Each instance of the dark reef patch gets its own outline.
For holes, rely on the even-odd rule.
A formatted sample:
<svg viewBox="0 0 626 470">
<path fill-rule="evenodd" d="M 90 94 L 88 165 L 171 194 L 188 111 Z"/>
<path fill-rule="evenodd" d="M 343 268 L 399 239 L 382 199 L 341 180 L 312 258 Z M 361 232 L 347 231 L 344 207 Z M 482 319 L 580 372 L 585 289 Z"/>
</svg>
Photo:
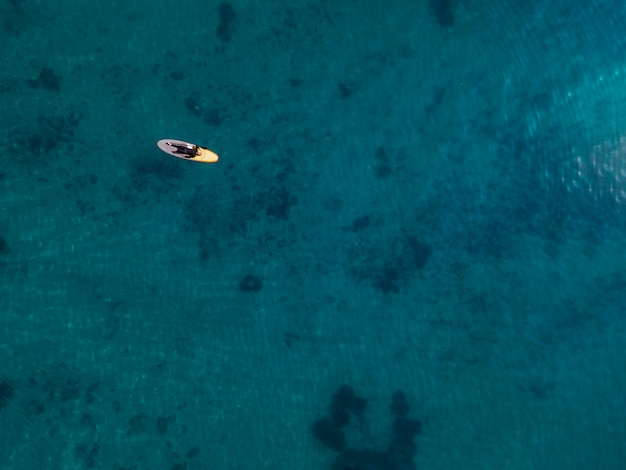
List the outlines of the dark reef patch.
<svg viewBox="0 0 626 470">
<path fill-rule="evenodd" d="M 279 185 L 270 185 L 256 194 L 245 194 L 236 199 L 233 204 L 232 218 L 230 224 L 230 229 L 234 232 L 245 231 L 249 224 L 260 219 L 260 215 L 264 213 L 266 215 L 279 220 L 288 220 L 290 215 L 290 211 L 293 205 L 297 203 L 297 198 L 291 194 L 287 187 Z"/>
<path fill-rule="evenodd" d="M 138 156 L 130 160 L 130 167 L 129 172 L 131 184 L 134 190 L 140 193 L 151 191 L 155 194 L 164 195 L 176 187 L 177 180 L 181 178 L 183 171 L 182 166 L 177 163 L 175 159 L 167 158 L 149 158 L 142 156 Z"/>
<path fill-rule="evenodd" d="M 261 140 L 257 137 L 251 137 L 251 138 L 247 140 L 246 145 L 248 148 L 256 152 L 260 152 L 262 148 L 263 144 Z"/>
<path fill-rule="evenodd" d="M 12 397 L 14 393 L 14 387 L 7 379 L 3 379 L 0 383 L 0 412 L 7 405 L 9 401 Z"/>
<path fill-rule="evenodd" d="M 163 416 L 159 416 L 158 418 L 157 416 L 156 426 L 158 434 L 163 435 L 167 433 L 169 426 L 169 422 L 168 418 Z"/>
<path fill-rule="evenodd" d="M 447 90 L 445 86 L 439 86 L 435 88 L 431 102 L 427 105 L 425 111 L 427 116 L 432 118 L 432 116 L 436 114 L 444 100 Z"/>
<path fill-rule="evenodd" d="M 410 406 L 407 401 L 406 394 L 402 391 L 397 391 L 392 394 L 392 402 L 390 406 L 390 410 L 393 416 L 407 416 L 410 410 Z"/>
<path fill-rule="evenodd" d="M 240 291 L 245 292 L 258 292 L 262 290 L 263 284 L 262 280 L 254 275 L 246 275 L 240 282 L 239 287 Z"/>
<path fill-rule="evenodd" d="M 193 115 L 201 118 L 204 123 L 213 127 L 219 127 L 223 122 L 225 118 L 225 114 L 219 107 L 209 107 L 201 100 L 197 94 L 193 93 L 186 98 L 184 103 L 187 110 Z"/>
<path fill-rule="evenodd" d="M 134 415 L 129 419 L 129 423 L 128 427 L 127 434 L 132 435 L 136 435 L 143 434 L 147 432 L 150 426 L 151 420 L 148 414 L 142 412 Z"/>
<path fill-rule="evenodd" d="M 340 98 L 345 99 L 351 97 L 356 90 L 356 85 L 353 83 L 344 83 L 342 82 L 338 84 L 338 87 Z"/>
<path fill-rule="evenodd" d="M 399 235 L 384 244 L 380 244 L 376 239 L 363 238 L 349 248 L 349 254 L 350 264 L 349 271 L 352 277 L 358 281 L 365 282 L 370 282 L 378 289 L 385 294 L 401 292 L 411 278 L 424 269 L 432 253 L 432 247 L 413 235 L 405 236 Z"/>
<path fill-rule="evenodd" d="M 352 231 L 354 232 L 358 232 L 363 230 L 369 227 L 371 222 L 371 221 L 369 216 L 363 216 L 355 219 L 354 220 L 352 224 Z"/>
<path fill-rule="evenodd" d="M 333 395 L 330 407 L 331 413 L 333 415 L 338 412 L 345 413 L 351 413 L 355 416 L 361 418 L 367 406 L 367 399 L 357 396 L 352 387 L 348 385 L 344 385 Z"/>
<path fill-rule="evenodd" d="M 388 177 L 392 174 L 393 170 L 391 163 L 391 159 L 384 148 L 385 147 L 379 146 L 375 153 L 375 157 L 376 163 L 374 166 L 374 170 L 376 178 L 384 179 Z"/>
<path fill-rule="evenodd" d="M 75 453 L 77 457 L 81 459 L 85 468 L 94 468 L 97 464 L 96 458 L 99 454 L 100 449 L 98 442 L 94 442 L 91 446 L 87 444 L 83 443 L 77 445 L 75 449 Z"/>
<path fill-rule="evenodd" d="M 186 457 L 189 459 L 193 459 L 194 458 L 200 453 L 201 449 L 199 446 L 196 446 L 192 448 L 186 453 Z"/>
<path fill-rule="evenodd" d="M 4 237 L 0 236 L 0 255 L 7 255 L 10 251 L 10 246 L 8 242 Z"/>
<path fill-rule="evenodd" d="M 421 241 L 415 236 L 408 236 L 406 240 L 412 254 L 414 266 L 419 270 L 423 269 L 427 262 L 430 257 L 432 250 L 431 246 Z"/>
<path fill-rule="evenodd" d="M 287 189 L 283 187 L 273 188 L 264 195 L 265 213 L 269 216 L 284 220 L 289 220 L 289 213 L 292 206 L 297 201 L 295 197 L 293 197 Z"/>
<path fill-rule="evenodd" d="M 196 95 L 192 94 L 185 99 L 184 103 L 187 110 L 193 115 L 198 117 L 202 115 L 202 109 Z"/>
<path fill-rule="evenodd" d="M 47 90 L 56 92 L 60 91 L 62 78 L 55 74 L 54 70 L 50 68 L 42 68 L 39 73 L 37 79 L 29 79 L 25 82 L 32 88 L 39 88 Z"/>
<path fill-rule="evenodd" d="M 16 12 L 21 14 L 24 10 L 23 9 L 23 5 L 25 2 L 25 0 L 9 0 L 9 2 Z"/>
<path fill-rule="evenodd" d="M 221 3 L 218 8 L 219 22 L 216 32 L 217 36 L 222 42 L 226 43 L 230 42 L 233 33 L 237 22 L 237 15 L 230 3 Z"/>
<path fill-rule="evenodd" d="M 49 154 L 63 146 L 71 147 L 74 140 L 75 131 L 82 119 L 83 115 L 70 107 L 64 112 L 60 112 L 55 109 L 53 113 L 47 114 L 41 114 L 37 117 L 36 124 L 16 130 L 14 137 L 7 145 L 7 151 L 14 155 L 21 155 L 24 151 L 25 145 L 29 151 L 29 155 L 39 155 L 43 153 Z"/>
<path fill-rule="evenodd" d="M 315 421 L 311 427 L 311 432 L 315 438 L 327 448 L 337 453 L 331 468 L 335 470 L 390 470 L 415 469 L 414 456 L 418 450 L 414 438 L 422 432 L 422 421 L 407 418 L 410 408 L 403 391 L 397 391 L 392 394 L 392 403 L 390 407 L 393 420 L 392 431 L 387 449 L 356 449 L 348 444 L 344 430 L 350 427 L 352 416 L 358 419 L 357 425 L 365 423 L 366 419 L 365 415 L 367 403 L 365 398 L 358 397 L 350 386 L 344 385 L 333 395 L 327 415 Z"/>
<path fill-rule="evenodd" d="M 312 426 L 311 430 L 315 438 L 328 448 L 335 451 L 342 451 L 346 446 L 346 439 L 344 434 L 341 429 L 335 426 L 328 417 L 324 417 L 315 422 Z"/>
<path fill-rule="evenodd" d="M 452 9 L 452 0 L 429 0 L 428 7 L 430 14 L 434 16 L 438 24 L 442 27 L 450 27 L 455 24 L 455 20 L 454 15 Z"/>
</svg>

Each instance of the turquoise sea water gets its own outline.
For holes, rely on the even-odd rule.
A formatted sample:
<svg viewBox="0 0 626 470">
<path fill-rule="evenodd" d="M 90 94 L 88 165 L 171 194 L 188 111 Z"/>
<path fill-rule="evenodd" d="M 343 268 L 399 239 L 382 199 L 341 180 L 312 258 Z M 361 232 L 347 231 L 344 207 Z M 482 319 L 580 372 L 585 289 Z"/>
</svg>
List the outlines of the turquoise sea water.
<svg viewBox="0 0 626 470">
<path fill-rule="evenodd" d="M 0 163 L 0 469 L 360 469 L 622 469 L 626 460 L 626 316 L 626 5 L 621 1 L 372 0 L 267 2 L 7 0 L 0 3 Z M 206 165 L 170 158 L 154 145 L 161 138 L 183 139 L 209 147 L 221 156 L 217 165 Z"/>
</svg>

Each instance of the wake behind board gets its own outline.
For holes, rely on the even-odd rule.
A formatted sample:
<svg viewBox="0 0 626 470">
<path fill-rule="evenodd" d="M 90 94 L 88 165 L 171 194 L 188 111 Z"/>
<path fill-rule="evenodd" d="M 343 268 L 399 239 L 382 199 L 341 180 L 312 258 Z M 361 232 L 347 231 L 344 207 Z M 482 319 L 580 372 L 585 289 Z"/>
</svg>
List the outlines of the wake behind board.
<svg viewBox="0 0 626 470">
<path fill-rule="evenodd" d="M 206 148 L 183 141 L 172 139 L 162 139 L 157 142 L 157 146 L 164 152 L 172 156 L 183 159 L 205 163 L 213 163 L 217 162 L 219 158 L 217 154 Z"/>
</svg>

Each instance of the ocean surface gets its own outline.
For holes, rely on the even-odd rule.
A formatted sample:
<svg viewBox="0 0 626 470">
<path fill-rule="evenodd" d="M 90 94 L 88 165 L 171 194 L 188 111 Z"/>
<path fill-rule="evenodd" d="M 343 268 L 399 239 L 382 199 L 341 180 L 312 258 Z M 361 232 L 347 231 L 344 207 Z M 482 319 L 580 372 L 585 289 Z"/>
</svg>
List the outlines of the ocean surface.
<svg viewBox="0 0 626 470">
<path fill-rule="evenodd" d="M 420 0 L 170 1 L 5 0 L 0 2 L 0 462 L 1 470 L 92 469 L 133 470 L 280 470 L 625 469 L 626 445 L 626 2 L 613 0 Z M 209 147 L 221 157 L 215 165 L 169 157 L 155 146 L 166 137 Z"/>
</svg>

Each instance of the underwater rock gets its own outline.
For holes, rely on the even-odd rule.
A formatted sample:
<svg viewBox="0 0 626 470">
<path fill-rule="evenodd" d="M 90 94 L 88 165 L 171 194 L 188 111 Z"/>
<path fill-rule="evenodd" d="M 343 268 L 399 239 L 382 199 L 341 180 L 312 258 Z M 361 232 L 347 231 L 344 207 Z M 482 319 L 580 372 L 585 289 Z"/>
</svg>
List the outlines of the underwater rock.
<svg viewBox="0 0 626 470">
<path fill-rule="evenodd" d="M 386 450 L 358 449 L 348 446 L 347 440 L 343 430 L 351 422 L 349 417 L 353 415 L 363 422 L 367 399 L 358 397 L 350 385 L 344 385 L 333 395 L 329 409 L 329 415 L 319 419 L 311 426 L 311 431 L 315 438 L 325 446 L 338 453 L 332 465 L 332 470 L 366 470 L 406 470 L 415 468 L 414 457 L 418 448 L 414 438 L 422 432 L 422 425 L 421 421 L 407 417 L 410 407 L 403 391 L 397 391 L 393 393 L 390 408 L 391 413 L 394 418 L 389 444 Z"/>
<path fill-rule="evenodd" d="M 450 27 L 454 25 L 455 21 L 454 15 L 452 11 L 452 0 L 429 0 L 429 12 L 434 16 L 438 23 L 442 27 Z"/>
<path fill-rule="evenodd" d="M 255 276 L 251 275 L 247 275 L 241 280 L 239 285 L 240 291 L 245 292 L 258 292 L 263 288 L 263 283 L 261 279 Z"/>
<path fill-rule="evenodd" d="M 42 68 L 39 74 L 37 79 L 31 80 L 33 79 L 27 80 L 27 84 L 32 88 L 42 88 L 49 91 L 60 91 L 61 87 L 61 78 L 55 74 L 54 70 L 50 68 Z"/>
</svg>

